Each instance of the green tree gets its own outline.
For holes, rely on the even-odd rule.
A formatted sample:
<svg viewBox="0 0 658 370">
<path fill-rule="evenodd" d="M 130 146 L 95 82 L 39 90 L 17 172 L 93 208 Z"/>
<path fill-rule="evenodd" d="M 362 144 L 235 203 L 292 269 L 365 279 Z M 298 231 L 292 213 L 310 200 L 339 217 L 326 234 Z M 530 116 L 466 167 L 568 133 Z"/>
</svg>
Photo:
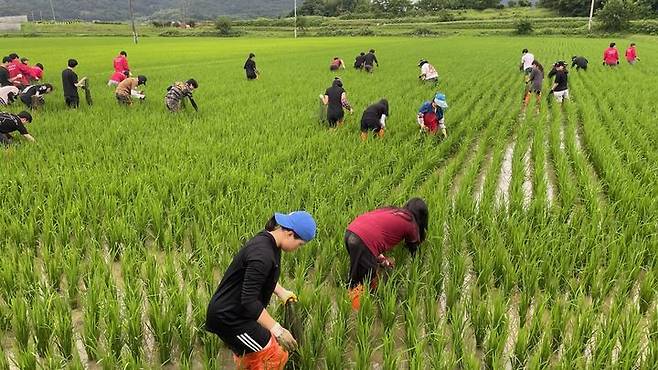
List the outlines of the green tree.
<svg viewBox="0 0 658 370">
<path fill-rule="evenodd" d="M 222 16 L 217 18 L 215 22 L 215 27 L 219 32 L 219 33 L 223 35 L 227 35 L 231 33 L 232 27 L 232 22 L 231 18 L 224 16 Z"/>
<path fill-rule="evenodd" d="M 310 16 L 315 15 L 325 15 L 325 4 L 323 0 L 304 0 L 304 1 L 298 11 L 298 14 Z"/>
<path fill-rule="evenodd" d="M 638 8 L 636 4 L 628 0 L 607 0 L 602 9 L 597 12 L 597 17 L 601 22 L 604 29 L 608 31 L 623 31 L 628 29 L 630 25 L 630 20 L 636 16 Z"/>
</svg>

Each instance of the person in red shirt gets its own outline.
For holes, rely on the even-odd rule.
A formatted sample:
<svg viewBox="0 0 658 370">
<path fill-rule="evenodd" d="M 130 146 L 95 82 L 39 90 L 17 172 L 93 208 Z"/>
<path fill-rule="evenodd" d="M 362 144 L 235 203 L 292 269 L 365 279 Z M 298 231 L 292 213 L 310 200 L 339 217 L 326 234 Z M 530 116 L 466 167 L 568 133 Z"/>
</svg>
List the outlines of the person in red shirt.
<svg viewBox="0 0 658 370">
<path fill-rule="evenodd" d="M 419 245 L 425 240 L 427 232 L 429 212 L 425 201 L 420 198 L 412 198 L 402 208 L 388 207 L 374 210 L 361 215 L 351 222 L 347 228 L 345 235 L 345 244 L 350 257 L 349 286 L 349 295 L 351 300 L 352 308 L 357 311 L 360 307 L 360 298 L 364 291 L 363 283 L 370 278 L 370 288 L 375 290 L 378 280 L 378 275 L 380 268 L 394 268 L 394 262 L 392 258 L 387 258 L 384 254 L 403 241 L 413 256 Z"/>
<path fill-rule="evenodd" d="M 334 57 L 331 63 L 330 64 L 330 71 L 337 71 L 342 68 L 342 69 L 346 69 L 344 61 L 342 59 L 338 57 Z"/>
<path fill-rule="evenodd" d="M 626 50 L 625 55 L 627 62 L 632 65 L 636 63 L 639 59 L 637 56 L 636 45 L 635 43 L 631 43 L 628 49 Z"/>
<path fill-rule="evenodd" d="M 30 82 L 34 82 L 39 81 L 43 79 L 43 75 L 44 67 L 41 63 L 36 63 L 33 68 L 32 66 L 31 69 L 30 78 L 32 81 Z"/>
<path fill-rule="evenodd" d="M 119 55 L 113 59 L 113 63 L 114 73 L 110 77 L 108 81 L 108 86 L 116 86 L 125 79 L 130 76 L 130 68 L 127 59 L 127 51 L 121 51 Z"/>
<path fill-rule="evenodd" d="M 606 49 L 603 54 L 603 65 L 612 66 L 610 67 L 615 66 L 619 64 L 619 55 L 615 42 L 611 43 L 610 44 L 609 48 Z"/>
<path fill-rule="evenodd" d="M 29 78 L 31 71 L 27 65 L 22 63 L 20 57 L 15 53 L 13 53 L 8 56 L 12 60 L 7 68 L 9 72 L 10 78 L 14 85 L 21 89 L 25 86 L 29 85 Z"/>
</svg>

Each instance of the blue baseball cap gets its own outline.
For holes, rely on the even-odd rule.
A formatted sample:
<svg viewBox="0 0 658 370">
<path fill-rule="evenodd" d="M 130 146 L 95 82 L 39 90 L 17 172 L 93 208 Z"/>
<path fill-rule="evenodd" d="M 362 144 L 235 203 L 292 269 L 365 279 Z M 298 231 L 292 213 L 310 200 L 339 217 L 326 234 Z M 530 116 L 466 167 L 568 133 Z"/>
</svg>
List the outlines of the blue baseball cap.
<svg viewBox="0 0 658 370">
<path fill-rule="evenodd" d="M 434 100 L 435 104 L 443 108 L 447 108 L 448 106 L 447 101 L 446 103 L 446 98 L 445 94 L 441 93 L 442 92 L 437 92 L 435 95 Z"/>
<path fill-rule="evenodd" d="M 297 211 L 288 214 L 276 213 L 274 215 L 276 221 L 280 226 L 293 231 L 306 242 L 310 241 L 315 237 L 316 231 L 316 223 L 312 216 L 307 211 Z"/>
</svg>

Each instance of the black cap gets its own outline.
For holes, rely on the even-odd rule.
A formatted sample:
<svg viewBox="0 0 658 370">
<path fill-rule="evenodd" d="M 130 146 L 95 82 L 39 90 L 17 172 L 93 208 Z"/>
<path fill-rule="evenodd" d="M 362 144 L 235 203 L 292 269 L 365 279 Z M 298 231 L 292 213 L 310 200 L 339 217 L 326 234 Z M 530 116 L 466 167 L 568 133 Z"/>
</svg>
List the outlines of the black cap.
<svg viewBox="0 0 658 370">
<path fill-rule="evenodd" d="M 194 79 L 190 79 L 185 82 L 190 85 L 196 89 L 198 88 L 198 84 L 196 80 Z"/>
<path fill-rule="evenodd" d="M 32 122 L 32 117 L 30 113 L 26 111 L 23 111 L 18 114 L 18 117 L 25 119 L 30 123 Z"/>
<path fill-rule="evenodd" d="M 73 59 L 69 59 L 67 65 L 69 66 L 67 67 L 73 68 L 77 66 L 78 64 L 77 60 Z"/>
<path fill-rule="evenodd" d="M 147 77 L 143 75 L 139 75 L 138 78 L 138 84 L 141 85 L 146 85 L 147 81 Z"/>
<path fill-rule="evenodd" d="M 528 53 L 528 49 L 526 48 L 525 47 L 522 51 L 522 53 Z"/>
<path fill-rule="evenodd" d="M 562 60 L 558 61 L 553 65 L 556 67 L 566 67 L 566 62 Z"/>
</svg>

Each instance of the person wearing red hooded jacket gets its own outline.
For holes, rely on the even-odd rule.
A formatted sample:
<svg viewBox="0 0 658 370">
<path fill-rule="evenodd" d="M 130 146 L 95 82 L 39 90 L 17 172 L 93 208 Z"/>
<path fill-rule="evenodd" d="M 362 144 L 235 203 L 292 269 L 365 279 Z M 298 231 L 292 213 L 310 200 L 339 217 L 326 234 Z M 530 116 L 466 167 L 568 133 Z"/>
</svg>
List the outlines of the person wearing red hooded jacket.
<svg viewBox="0 0 658 370">
<path fill-rule="evenodd" d="M 619 54 L 615 43 L 613 42 L 614 43 L 610 43 L 609 47 L 605 49 L 604 53 L 603 54 L 603 65 L 612 66 L 610 67 L 617 66 L 619 63 Z"/>
</svg>

